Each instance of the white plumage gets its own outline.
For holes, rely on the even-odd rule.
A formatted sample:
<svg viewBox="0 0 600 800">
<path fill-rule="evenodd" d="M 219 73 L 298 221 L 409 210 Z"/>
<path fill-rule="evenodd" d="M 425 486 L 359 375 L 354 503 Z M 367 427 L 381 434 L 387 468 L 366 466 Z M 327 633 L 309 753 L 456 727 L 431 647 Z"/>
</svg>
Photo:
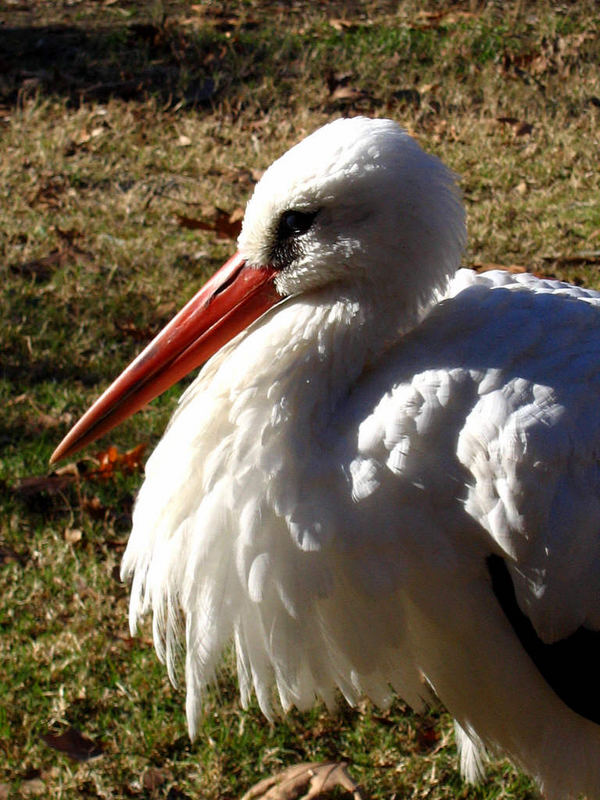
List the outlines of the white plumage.
<svg viewBox="0 0 600 800">
<path fill-rule="evenodd" d="M 480 276 L 458 268 L 465 240 L 464 215 L 451 173 L 390 121 L 357 119 L 332 122 L 289 151 L 266 172 L 248 205 L 238 249 L 250 269 L 273 265 L 278 294 L 287 297 L 218 351 L 183 397 L 166 433 L 148 463 L 122 573 L 132 577 L 131 625 L 151 609 L 157 650 L 173 677 L 183 636 L 189 728 L 194 733 L 206 684 L 214 677 L 224 647 L 233 640 L 243 701 L 254 691 L 264 712 L 311 705 L 319 697 L 332 706 L 339 691 L 352 704 L 365 695 L 384 705 L 395 691 L 417 709 L 436 694 L 456 719 L 463 771 L 470 780 L 479 776 L 485 748 L 502 751 L 537 779 L 548 798 L 600 796 L 600 698 L 593 672 L 600 666 L 600 418 L 596 409 L 600 386 L 600 294 L 564 284 L 497 272 Z"/>
</svg>

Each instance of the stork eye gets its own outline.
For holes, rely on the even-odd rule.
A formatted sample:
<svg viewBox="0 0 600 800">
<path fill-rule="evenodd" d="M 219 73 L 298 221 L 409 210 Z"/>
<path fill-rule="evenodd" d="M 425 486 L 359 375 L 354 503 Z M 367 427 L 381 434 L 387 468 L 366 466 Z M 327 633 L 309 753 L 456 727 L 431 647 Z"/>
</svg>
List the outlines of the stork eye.
<svg viewBox="0 0 600 800">
<path fill-rule="evenodd" d="M 281 213 L 276 234 L 271 251 L 271 264 L 277 269 L 284 269 L 295 260 L 301 256 L 306 242 L 301 239 L 302 235 L 310 229 L 319 210 L 308 212 L 291 209 Z"/>
<path fill-rule="evenodd" d="M 280 239 L 284 239 L 293 236 L 301 235 L 309 230 L 318 212 L 306 212 L 295 210 L 288 210 L 283 213 L 280 219 L 278 235 Z"/>
</svg>

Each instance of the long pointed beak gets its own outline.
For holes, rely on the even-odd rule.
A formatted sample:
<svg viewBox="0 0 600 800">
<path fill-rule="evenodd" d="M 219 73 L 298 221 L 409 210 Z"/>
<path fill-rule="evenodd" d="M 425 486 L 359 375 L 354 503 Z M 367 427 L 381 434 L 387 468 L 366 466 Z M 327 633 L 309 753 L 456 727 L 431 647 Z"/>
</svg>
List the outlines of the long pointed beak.
<svg viewBox="0 0 600 800">
<path fill-rule="evenodd" d="M 273 279 L 277 271 L 270 267 L 256 268 L 247 266 L 242 255 L 237 252 L 202 288 L 124 371 L 74 426 L 52 454 L 50 464 L 74 453 L 115 427 L 206 360 L 281 298 L 276 292 Z"/>
</svg>

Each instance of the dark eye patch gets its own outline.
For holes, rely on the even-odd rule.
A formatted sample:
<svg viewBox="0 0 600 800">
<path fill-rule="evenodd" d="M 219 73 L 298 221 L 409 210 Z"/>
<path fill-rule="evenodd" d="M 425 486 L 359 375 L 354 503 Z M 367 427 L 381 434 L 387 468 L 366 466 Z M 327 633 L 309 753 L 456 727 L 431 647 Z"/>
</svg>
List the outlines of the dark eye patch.
<svg viewBox="0 0 600 800">
<path fill-rule="evenodd" d="M 296 235 L 300 235 L 306 232 L 311 227 L 317 212 L 306 212 L 295 210 L 288 210 L 283 213 L 280 219 L 278 234 L 281 238 L 285 238 Z"/>
<path fill-rule="evenodd" d="M 275 268 L 282 269 L 302 254 L 302 246 L 300 237 L 310 229 L 319 210 L 309 212 L 298 210 L 290 209 L 283 212 L 280 218 L 276 234 L 276 239 L 271 252 L 271 263 Z"/>
</svg>

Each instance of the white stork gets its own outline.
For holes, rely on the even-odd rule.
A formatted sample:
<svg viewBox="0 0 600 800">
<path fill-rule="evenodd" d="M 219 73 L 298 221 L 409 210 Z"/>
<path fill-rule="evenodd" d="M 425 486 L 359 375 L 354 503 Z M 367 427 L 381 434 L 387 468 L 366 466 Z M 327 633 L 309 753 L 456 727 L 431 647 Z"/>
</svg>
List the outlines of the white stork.
<svg viewBox="0 0 600 800">
<path fill-rule="evenodd" d="M 478 275 L 458 268 L 465 241 L 464 214 L 453 174 L 436 158 L 427 154 L 392 121 L 358 118 L 334 121 L 295 146 L 268 169 L 248 204 L 236 254 L 91 408 L 53 455 L 55 461 L 97 437 L 189 371 L 213 356 L 183 397 L 164 437 L 148 462 L 121 571 L 133 579 L 130 613 L 132 631 L 141 615 L 153 611 L 155 646 L 173 678 L 180 639 L 186 639 L 187 720 L 193 736 L 206 685 L 214 677 L 223 649 L 233 640 L 242 699 L 255 692 L 263 712 L 271 717 L 275 706 L 307 708 L 318 698 L 333 706 L 339 692 L 352 704 L 365 695 L 384 705 L 396 691 L 417 710 L 436 695 L 455 717 L 463 772 L 471 781 L 479 776 L 486 749 L 503 752 L 536 779 L 548 798 L 600 797 L 600 294 L 561 283 L 499 272 Z"/>
</svg>

